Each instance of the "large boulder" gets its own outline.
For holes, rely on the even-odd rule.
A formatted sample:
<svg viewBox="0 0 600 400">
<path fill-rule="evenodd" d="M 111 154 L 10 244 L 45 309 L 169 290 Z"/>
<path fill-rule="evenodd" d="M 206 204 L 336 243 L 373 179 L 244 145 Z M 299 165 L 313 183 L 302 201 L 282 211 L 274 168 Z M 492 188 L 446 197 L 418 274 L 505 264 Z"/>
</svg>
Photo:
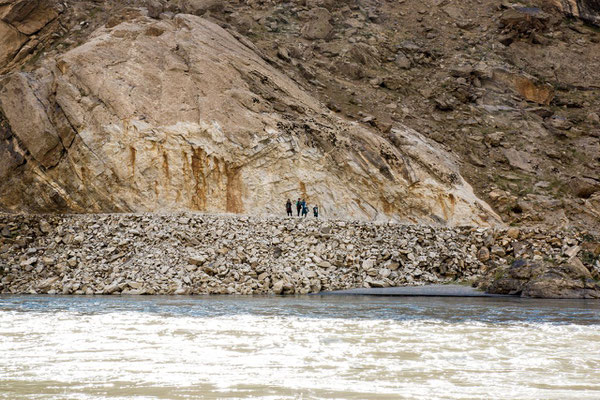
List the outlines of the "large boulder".
<svg viewBox="0 0 600 400">
<path fill-rule="evenodd" d="M 530 260 L 518 259 L 508 268 L 499 268 L 491 272 L 492 278 L 484 287 L 488 293 L 496 294 L 517 295 L 524 297 L 549 298 L 600 298 L 600 284 L 593 279 L 588 269 L 577 259 L 556 266 L 543 262 L 534 262 Z"/>
<path fill-rule="evenodd" d="M 331 14 L 327 9 L 319 7 L 311 10 L 309 13 L 309 19 L 303 27 L 301 32 L 303 37 L 307 39 L 327 39 L 333 30 L 333 26 L 330 24 Z"/>
<path fill-rule="evenodd" d="M 589 198 L 595 193 L 600 192 L 600 179 L 595 179 L 591 177 L 575 177 L 570 180 L 569 185 L 574 195 L 580 198 Z"/>
<path fill-rule="evenodd" d="M 550 17 L 540 9 L 532 7 L 517 7 L 508 9 L 500 16 L 500 27 L 523 34 L 529 33 L 533 31 L 544 31 L 547 27 Z"/>
</svg>

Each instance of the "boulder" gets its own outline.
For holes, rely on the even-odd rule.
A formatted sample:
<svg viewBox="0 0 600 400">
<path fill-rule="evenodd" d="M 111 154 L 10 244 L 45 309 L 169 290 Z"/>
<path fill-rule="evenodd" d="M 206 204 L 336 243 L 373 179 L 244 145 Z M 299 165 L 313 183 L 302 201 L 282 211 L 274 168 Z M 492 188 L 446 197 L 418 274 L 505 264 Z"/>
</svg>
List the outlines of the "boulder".
<svg viewBox="0 0 600 400">
<path fill-rule="evenodd" d="M 564 254 L 569 257 L 569 258 L 574 257 L 578 254 L 581 249 L 581 246 L 576 245 L 578 246 L 573 246 L 565 250 Z"/>
<path fill-rule="evenodd" d="M 362 262 L 362 267 L 364 271 L 370 270 L 374 268 L 374 260 L 372 259 L 367 259 Z"/>
<path fill-rule="evenodd" d="M 50 289 L 53 284 L 59 280 L 59 277 L 55 276 L 51 277 L 43 280 L 38 283 L 37 288 L 38 290 L 42 291 L 46 291 Z"/>
<path fill-rule="evenodd" d="M 507 236 L 513 239 L 518 239 L 519 235 L 520 235 L 520 231 L 519 229 L 515 227 L 512 227 L 508 229 L 506 233 Z"/>
<path fill-rule="evenodd" d="M 118 293 L 120 290 L 120 286 L 118 281 L 116 281 L 112 283 L 104 288 L 103 293 L 104 294 L 111 294 Z"/>
<path fill-rule="evenodd" d="M 206 261 L 206 257 L 201 255 L 192 255 L 188 258 L 188 262 L 192 265 L 198 266 L 202 266 Z"/>
<path fill-rule="evenodd" d="M 579 271 L 574 271 L 570 265 L 563 265 L 556 269 L 547 271 L 543 274 L 531 280 L 524 288 L 521 294 L 522 297 L 551 298 L 600 298 L 600 285 L 591 278 L 584 278 L 580 276 Z"/>
<path fill-rule="evenodd" d="M 486 288 L 487 293 L 519 295 L 523 297 L 554 298 L 600 298 L 600 285 L 592 279 L 590 272 L 581 263 L 573 262 L 556 265 L 522 259 L 517 259 L 509 268 L 492 270 L 493 278 Z"/>
<path fill-rule="evenodd" d="M 570 182 L 568 186 L 571 190 L 575 196 L 586 199 L 591 197 L 595 193 L 600 192 L 600 179 L 593 179 L 589 177 L 573 177 Z"/>
<path fill-rule="evenodd" d="M 395 59 L 395 63 L 398 68 L 403 69 L 410 69 L 412 66 L 412 61 L 402 52 L 398 52 Z"/>
<path fill-rule="evenodd" d="M 500 17 L 500 24 L 502 28 L 520 33 L 528 33 L 532 31 L 543 31 L 547 29 L 550 18 L 548 14 L 544 12 L 540 9 L 535 7 L 514 7 L 506 10 Z"/>
<path fill-rule="evenodd" d="M 47 234 L 51 232 L 52 229 L 49 223 L 45 220 L 41 220 L 39 224 L 40 231 Z"/>
<path fill-rule="evenodd" d="M 363 65 L 374 67 L 378 66 L 378 59 L 379 57 L 377 49 L 372 46 L 363 43 L 359 43 L 352 46 L 346 54 L 346 56 L 354 62 Z"/>
<path fill-rule="evenodd" d="M 501 151 L 505 157 L 511 167 L 520 169 L 526 171 L 533 172 L 535 169 L 535 160 L 530 153 L 523 151 L 518 150 L 514 148 L 503 148 Z"/>
<path fill-rule="evenodd" d="M 284 289 L 285 282 L 282 280 L 276 281 L 273 285 L 272 289 L 274 294 L 282 294 Z"/>
<path fill-rule="evenodd" d="M 307 39 L 313 40 L 318 39 L 327 39 L 330 35 L 334 27 L 330 24 L 331 14 L 327 9 L 322 7 L 313 8 L 309 13 L 309 20 L 304 25 L 301 31 L 302 36 Z"/>
<path fill-rule="evenodd" d="M 482 262 L 485 262 L 489 260 L 490 258 L 490 253 L 487 247 L 481 247 L 478 252 L 477 254 L 477 258 Z"/>
</svg>

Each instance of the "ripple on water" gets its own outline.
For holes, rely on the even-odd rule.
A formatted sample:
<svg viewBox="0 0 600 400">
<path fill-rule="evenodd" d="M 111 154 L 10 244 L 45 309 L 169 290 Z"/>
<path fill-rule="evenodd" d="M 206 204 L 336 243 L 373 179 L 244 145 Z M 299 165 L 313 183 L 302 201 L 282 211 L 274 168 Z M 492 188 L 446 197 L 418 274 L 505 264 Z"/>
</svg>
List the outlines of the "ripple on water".
<svg viewBox="0 0 600 400">
<path fill-rule="evenodd" d="M 433 398 L 600 399 L 600 332 L 600 308 L 596 302 L 536 302 L 462 299 L 300 298 L 128 298 L 22 297 L 0 297 L 0 399 L 101 399 L 280 398 L 411 399 Z"/>
</svg>

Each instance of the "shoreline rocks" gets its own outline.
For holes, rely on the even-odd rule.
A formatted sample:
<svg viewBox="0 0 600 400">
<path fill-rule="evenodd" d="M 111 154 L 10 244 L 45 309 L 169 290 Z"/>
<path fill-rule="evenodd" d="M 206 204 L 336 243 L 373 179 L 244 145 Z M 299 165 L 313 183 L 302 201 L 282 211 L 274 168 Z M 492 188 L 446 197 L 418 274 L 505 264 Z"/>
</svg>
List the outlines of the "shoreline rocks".
<svg viewBox="0 0 600 400">
<path fill-rule="evenodd" d="M 491 282 L 483 285 L 487 292 L 493 294 L 499 294 L 520 295 L 524 297 L 547 298 L 600 298 L 600 284 L 592 278 L 590 271 L 580 262 L 573 261 L 557 265 L 553 265 L 543 262 L 533 262 L 529 260 L 518 259 L 510 267 L 499 269 L 494 272 Z"/>
<path fill-rule="evenodd" d="M 597 239 L 583 232 L 545 232 L 540 229 L 448 227 L 355 221 L 181 213 L 177 214 L 116 214 L 32 215 L 0 214 L 0 294 L 186 294 L 274 294 L 293 295 L 362 287 L 385 287 L 466 281 L 475 283 L 493 293 L 502 290 L 532 297 L 600 297 L 600 287 L 596 281 L 600 276 L 600 249 Z M 575 269 L 588 280 L 580 285 L 573 283 Z M 503 284 L 493 277 L 519 280 Z M 519 268 L 515 260 L 525 260 Z M 526 275 L 522 265 L 530 266 Z"/>
</svg>

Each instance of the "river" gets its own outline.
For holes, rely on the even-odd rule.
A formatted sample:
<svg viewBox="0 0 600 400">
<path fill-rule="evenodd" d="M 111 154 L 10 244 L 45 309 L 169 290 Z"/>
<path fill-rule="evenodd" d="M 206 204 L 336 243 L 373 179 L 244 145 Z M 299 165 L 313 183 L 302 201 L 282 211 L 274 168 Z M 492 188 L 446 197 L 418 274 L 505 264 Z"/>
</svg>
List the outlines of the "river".
<svg viewBox="0 0 600 400">
<path fill-rule="evenodd" d="M 285 399 L 600 399 L 600 301 L 539 300 L 508 298 L 445 298 L 329 296 L 274 297 L 126 297 L 0 296 L 0 399 L 240 399 L 244 398 Z"/>
</svg>

